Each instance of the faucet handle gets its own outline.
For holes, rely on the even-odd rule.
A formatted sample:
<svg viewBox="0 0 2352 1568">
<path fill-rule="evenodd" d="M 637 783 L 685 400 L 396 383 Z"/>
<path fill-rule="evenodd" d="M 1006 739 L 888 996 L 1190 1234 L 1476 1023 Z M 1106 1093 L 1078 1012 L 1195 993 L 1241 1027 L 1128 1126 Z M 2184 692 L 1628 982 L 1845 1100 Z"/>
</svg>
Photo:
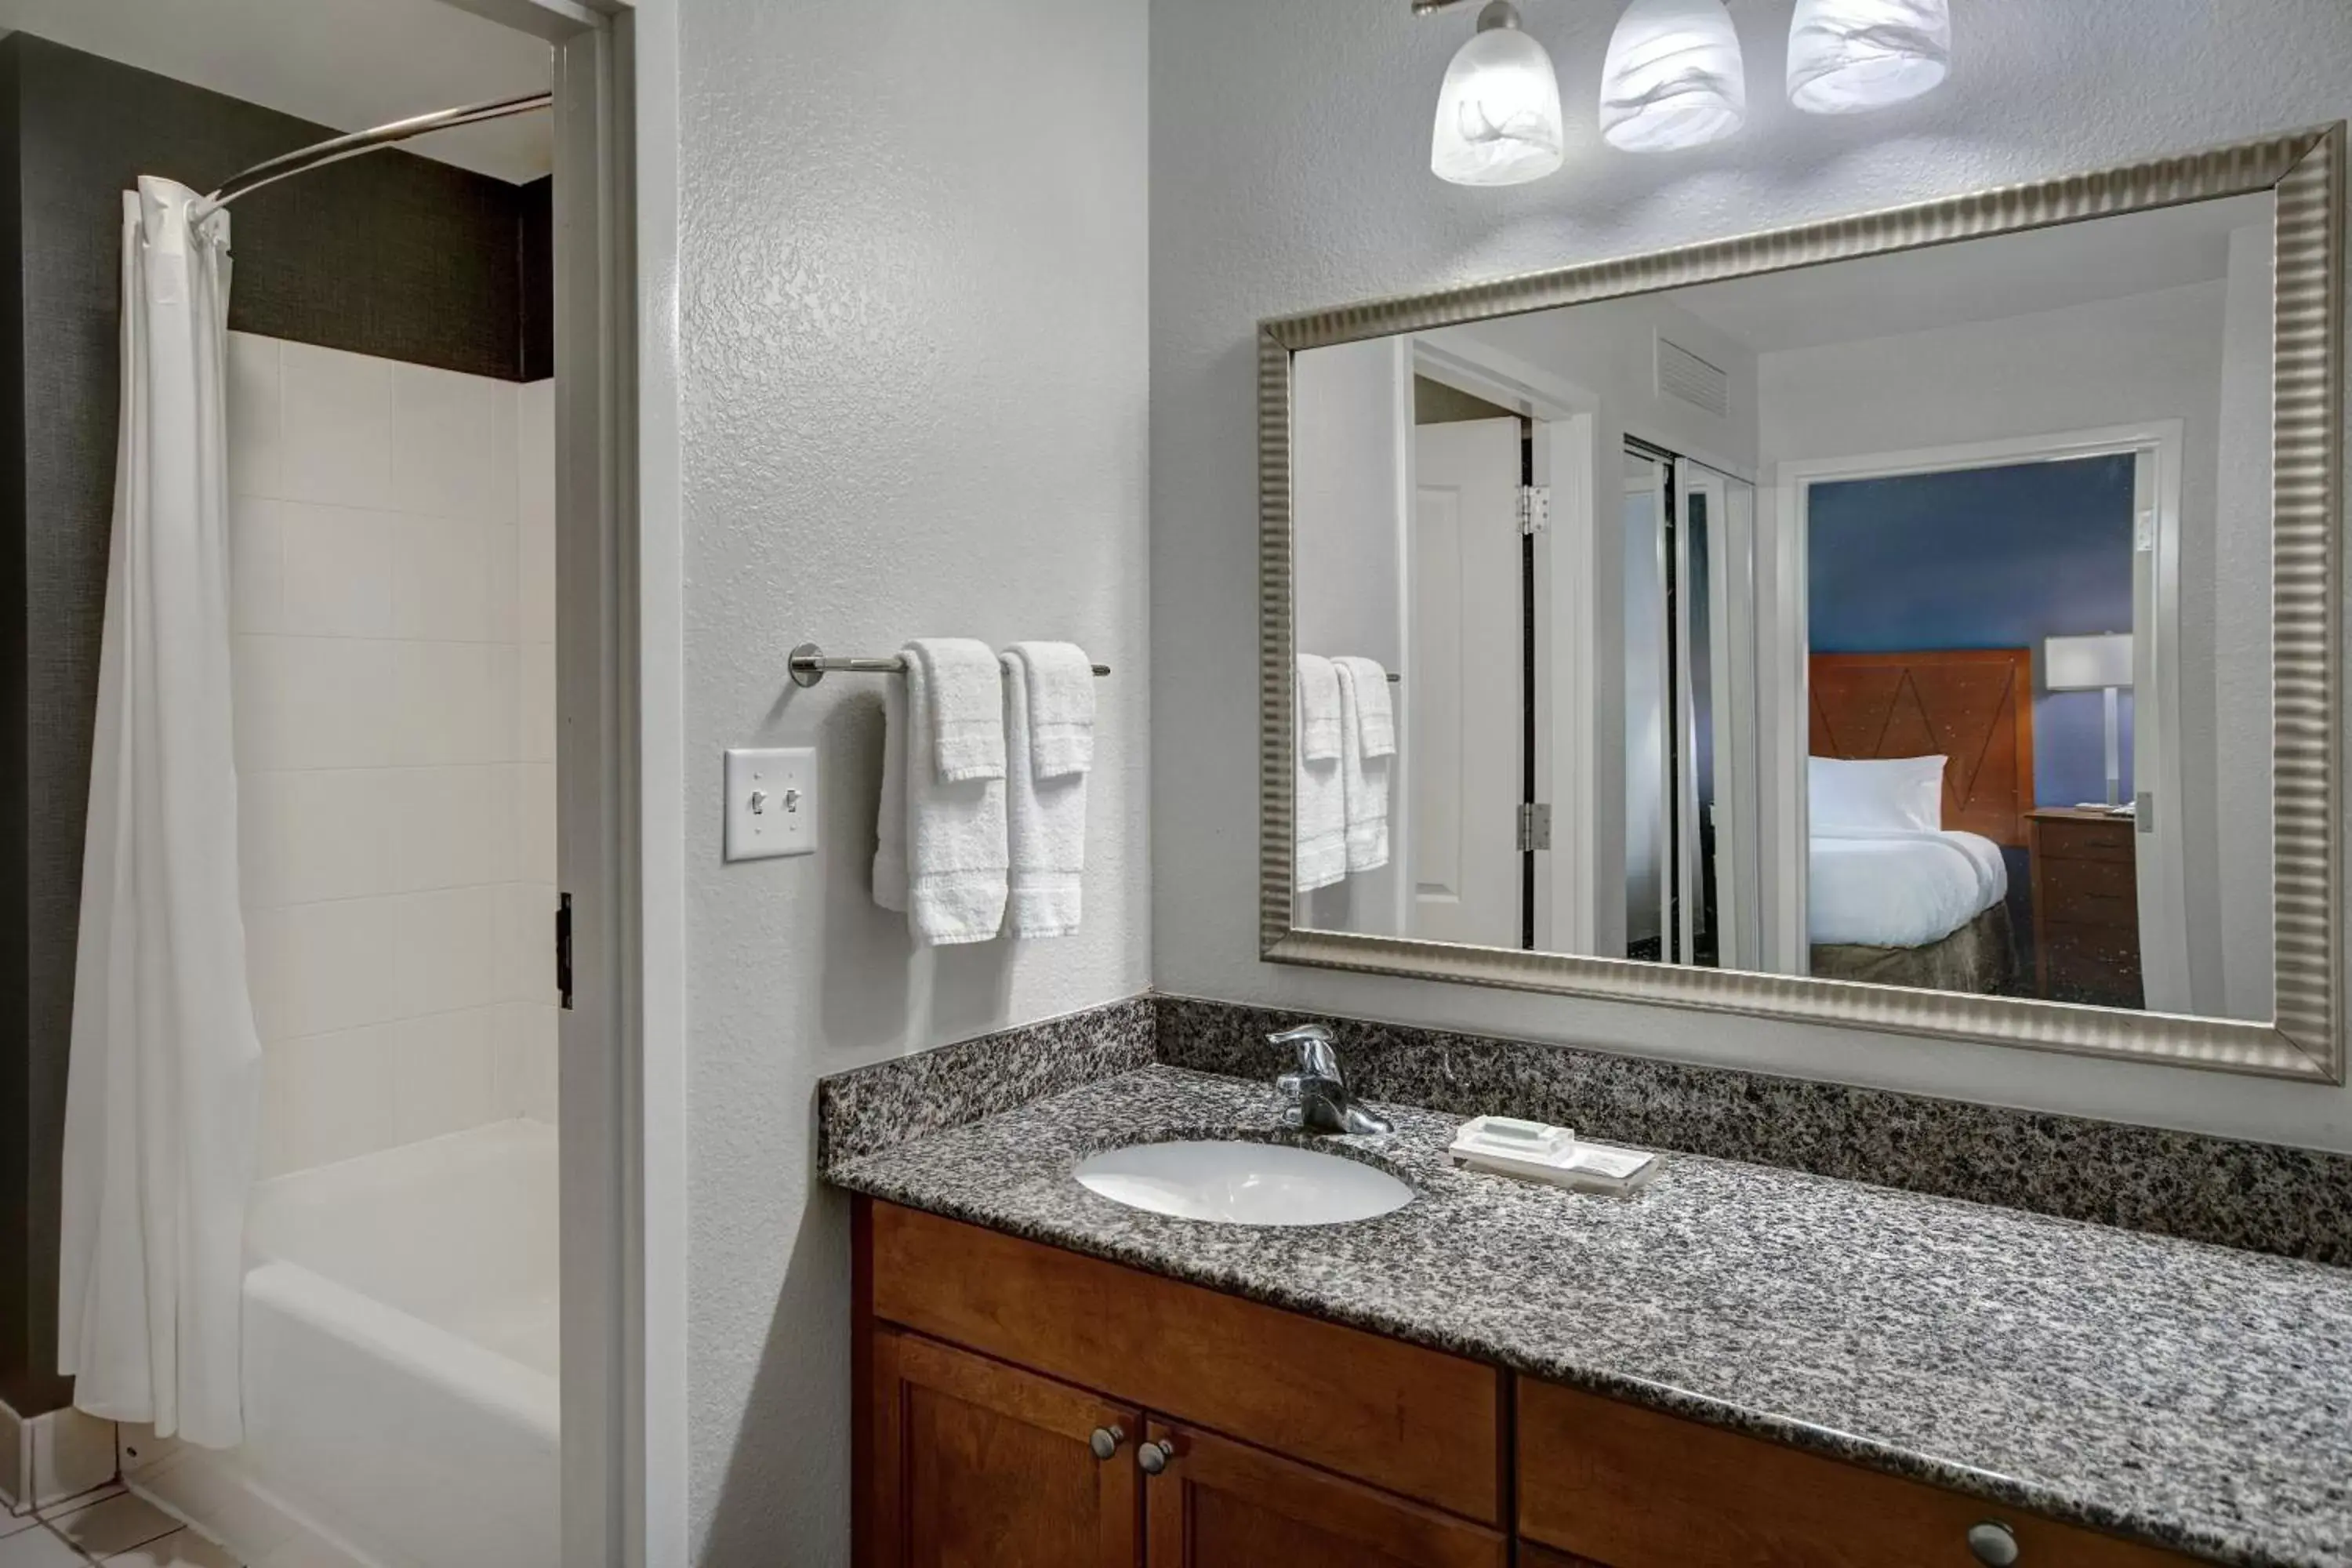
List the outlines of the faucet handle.
<svg viewBox="0 0 2352 1568">
<path fill-rule="evenodd" d="M 1311 1023 L 1267 1036 L 1270 1044 L 1297 1047 L 1299 1068 L 1298 1075 L 1286 1074 L 1276 1081 L 1286 1089 L 1293 1088 L 1297 1078 L 1319 1078 L 1344 1084 L 1344 1076 L 1334 1046 L 1334 1037 L 1329 1027 L 1318 1023 Z"/>
</svg>

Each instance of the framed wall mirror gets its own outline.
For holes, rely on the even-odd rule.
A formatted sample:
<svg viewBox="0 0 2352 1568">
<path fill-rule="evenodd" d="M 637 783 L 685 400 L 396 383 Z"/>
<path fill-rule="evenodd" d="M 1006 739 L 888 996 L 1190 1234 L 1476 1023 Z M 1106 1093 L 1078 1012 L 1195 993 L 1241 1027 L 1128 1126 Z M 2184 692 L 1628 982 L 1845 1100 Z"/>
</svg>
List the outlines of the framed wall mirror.
<svg viewBox="0 0 2352 1568">
<path fill-rule="evenodd" d="M 2341 126 L 1799 228 L 1265 321 L 1261 331 L 1263 952 L 1266 959 L 2341 1082 L 2344 135 Z"/>
</svg>

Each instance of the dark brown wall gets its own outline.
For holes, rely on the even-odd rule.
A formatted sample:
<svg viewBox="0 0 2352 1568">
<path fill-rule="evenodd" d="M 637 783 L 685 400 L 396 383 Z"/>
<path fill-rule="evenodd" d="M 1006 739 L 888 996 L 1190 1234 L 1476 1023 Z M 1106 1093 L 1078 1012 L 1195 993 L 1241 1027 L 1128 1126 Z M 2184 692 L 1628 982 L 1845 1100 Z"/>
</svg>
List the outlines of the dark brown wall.
<svg viewBox="0 0 2352 1568">
<path fill-rule="evenodd" d="M 58 1170 L 85 807 L 107 562 L 116 440 L 121 193 L 142 174 L 168 176 L 205 191 L 253 163 L 331 137 L 331 130 L 18 33 L 0 40 L 0 1397 L 23 1415 L 58 1407 L 68 1393 L 55 1366 Z M 518 187 L 398 151 L 344 163 L 244 197 L 232 208 L 232 329 L 509 380 L 547 374 L 546 302 L 526 303 L 523 229 L 547 211 Z M 527 351 L 527 321 L 542 334 Z"/>
</svg>

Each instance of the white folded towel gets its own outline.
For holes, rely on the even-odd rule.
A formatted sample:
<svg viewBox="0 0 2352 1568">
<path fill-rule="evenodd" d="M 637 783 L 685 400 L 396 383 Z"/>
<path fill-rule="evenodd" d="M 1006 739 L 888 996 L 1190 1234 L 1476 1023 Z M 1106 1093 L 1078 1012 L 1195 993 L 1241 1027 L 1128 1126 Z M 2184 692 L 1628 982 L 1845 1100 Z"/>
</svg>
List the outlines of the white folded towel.
<svg viewBox="0 0 2352 1568">
<path fill-rule="evenodd" d="M 1340 774 L 1342 741 L 1338 675 L 1329 658 L 1302 654 L 1296 658 L 1297 756 L 1294 775 L 1294 881 L 1297 891 L 1308 891 L 1342 881 L 1348 871 L 1346 803 Z"/>
<path fill-rule="evenodd" d="M 906 676 L 887 692 L 885 766 L 873 878 L 877 904 L 908 912 L 910 930 L 919 942 L 940 945 L 990 941 L 1000 930 L 1008 896 L 1008 840 L 1002 685 L 995 656 L 984 644 L 969 639 L 924 638 L 905 645 Z"/>
<path fill-rule="evenodd" d="M 929 692 L 931 732 L 939 777 L 947 782 L 1003 778 L 1007 765 L 1000 666 L 995 653 L 984 644 L 970 638 L 917 638 L 903 649 L 912 677 L 920 665 L 923 689 Z"/>
<path fill-rule="evenodd" d="M 1379 695 L 1385 707 L 1386 676 L 1370 660 L 1344 658 L 1335 661 L 1340 696 L 1342 755 L 1339 766 L 1343 797 L 1345 871 L 1353 874 L 1385 867 L 1389 858 L 1389 756 L 1370 754 L 1364 743 L 1363 710 L 1367 699 L 1360 667 L 1370 666 L 1379 682 Z M 1387 743 L 1393 752 L 1392 732 Z"/>
<path fill-rule="evenodd" d="M 1079 929 L 1086 835 L 1087 776 L 1092 756 L 1093 681 L 1088 656 L 1071 644 L 1024 642 L 1013 645 L 1003 653 L 1004 716 L 1009 763 L 1006 790 L 1011 865 L 1006 929 L 1013 937 L 1034 939 L 1068 935 Z"/>
<path fill-rule="evenodd" d="M 1358 740 L 1366 757 L 1393 756 L 1396 749 L 1391 689 L 1386 669 L 1376 660 L 1358 656 L 1341 656 L 1332 661 L 1337 668 L 1351 672 L 1355 682 Z"/>
<path fill-rule="evenodd" d="M 1339 728 L 1341 716 L 1336 668 L 1331 658 L 1302 653 L 1296 658 L 1299 745 L 1300 756 L 1310 762 L 1337 762 L 1341 752 Z"/>
<path fill-rule="evenodd" d="M 1089 657 L 1081 647 L 1067 642 L 1025 641 L 1013 644 L 1005 654 L 1019 657 L 1025 666 L 1027 730 L 1035 778 L 1048 780 L 1089 772 L 1093 761 L 1096 712 L 1096 683 Z M 1011 764 L 1018 769 L 1020 753 L 1017 744 L 1012 745 Z M 1006 731 L 1008 744 L 1013 741 L 1010 723 Z"/>
</svg>

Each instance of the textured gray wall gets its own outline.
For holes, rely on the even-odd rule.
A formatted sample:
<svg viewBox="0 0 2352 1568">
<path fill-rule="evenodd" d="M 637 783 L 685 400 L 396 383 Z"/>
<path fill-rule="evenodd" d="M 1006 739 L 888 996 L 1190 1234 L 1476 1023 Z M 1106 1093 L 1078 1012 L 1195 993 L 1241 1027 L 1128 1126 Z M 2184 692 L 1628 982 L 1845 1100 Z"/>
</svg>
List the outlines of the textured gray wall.
<svg viewBox="0 0 2352 1568">
<path fill-rule="evenodd" d="M 2352 1093 L 2246 1079 L 1264 964 L 1256 957 L 1256 580 L 1254 323 L 1261 317 L 1734 235 L 2104 165 L 2340 118 L 2352 111 L 2352 8 L 2338 0 L 1971 0 L 1956 5 L 1953 77 L 1934 95 L 1872 115 L 1815 119 L 1792 110 L 1778 89 L 1792 0 L 1735 5 L 1750 86 L 1750 122 L 1735 141 L 1647 159 L 1606 149 L 1593 125 L 1600 69 L 1618 5 L 1530 5 L 1526 26 L 1557 60 L 1571 132 L 1565 171 L 1541 183 L 1498 191 L 1450 187 L 1427 172 L 1428 121 L 1446 60 L 1471 30 L 1465 13 L 1414 21 L 1404 5 L 1349 0 L 1186 0 L 1152 5 L 1152 597 L 1164 644 L 1153 671 L 1154 984 L 1170 991 L 1501 1033 L 2322 1147 L 2352 1150 Z"/>
<path fill-rule="evenodd" d="M 702 0 L 684 9 L 683 318 L 687 717 L 691 1508 L 698 1561 L 712 1564 L 848 1562 L 848 1205 L 814 1171 L 814 1087 L 820 1074 L 1133 994 L 1148 982 L 1146 521 L 1148 265 L 1145 0 L 880 0 L 854 7 Z M 1084 930 L 1067 939 L 914 952 L 903 919 L 876 908 L 867 889 L 881 742 L 879 679 L 837 675 L 803 692 L 784 680 L 783 654 L 805 637 L 842 653 L 887 652 L 916 634 L 1075 639 L 1108 665 L 1090 793 Z M 764 742 L 820 746 L 820 850 L 813 858 L 720 864 L 719 751 Z"/>
<path fill-rule="evenodd" d="M 0 1398 L 27 1415 L 62 1405 L 68 1390 L 55 1375 L 58 1180 L 83 834 L 115 461 L 121 192 L 141 174 L 172 176 L 205 190 L 254 162 L 333 135 L 330 130 L 18 33 L 0 41 L 0 689 L 5 752 L 0 844 Z M 235 258 L 230 324 L 239 330 L 481 374 L 520 377 L 523 368 L 522 196 L 518 187 L 396 151 L 353 161 L 252 195 L 232 208 Z"/>
</svg>

